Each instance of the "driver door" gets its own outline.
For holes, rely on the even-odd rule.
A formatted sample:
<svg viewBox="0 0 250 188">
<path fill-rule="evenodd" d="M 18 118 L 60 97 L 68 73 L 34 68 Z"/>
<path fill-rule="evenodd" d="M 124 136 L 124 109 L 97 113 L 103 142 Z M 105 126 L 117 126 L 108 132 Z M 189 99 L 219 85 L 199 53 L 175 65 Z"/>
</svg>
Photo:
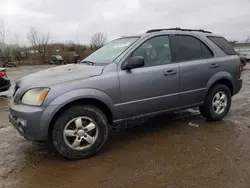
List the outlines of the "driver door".
<svg viewBox="0 0 250 188">
<path fill-rule="evenodd" d="M 165 110 L 175 108 L 179 106 L 179 64 L 172 62 L 170 39 L 168 35 L 164 35 L 151 38 L 147 40 L 134 51 L 130 56 L 140 56 L 144 57 L 145 63 L 144 67 L 137 68 L 130 70 L 119 70 L 120 91 L 121 95 L 121 107 L 123 111 L 123 117 L 125 118 L 137 116 Z"/>
</svg>

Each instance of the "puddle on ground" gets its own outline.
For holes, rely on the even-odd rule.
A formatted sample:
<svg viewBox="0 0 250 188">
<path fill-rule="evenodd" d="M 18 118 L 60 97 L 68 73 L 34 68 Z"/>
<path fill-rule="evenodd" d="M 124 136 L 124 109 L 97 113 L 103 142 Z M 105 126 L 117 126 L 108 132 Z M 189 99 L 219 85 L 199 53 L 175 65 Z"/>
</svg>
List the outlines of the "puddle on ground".
<svg viewBox="0 0 250 188">
<path fill-rule="evenodd" d="M 182 186 L 189 182 L 191 187 L 194 176 L 198 184 L 206 183 L 211 185 L 218 181 L 226 181 L 230 177 L 240 178 L 240 175 L 230 169 L 233 168 L 238 168 L 235 160 L 239 162 L 242 158 L 241 143 L 237 142 L 237 130 L 231 122 L 225 121 L 214 123 L 205 122 L 201 117 L 190 113 L 190 116 L 186 116 L 181 118 L 175 114 L 163 115 L 149 119 L 141 125 L 131 128 L 118 134 L 113 132 L 106 147 L 101 153 L 94 157 L 85 160 L 73 161 L 68 161 L 58 157 L 55 153 L 49 152 L 43 144 L 35 144 L 30 143 L 30 148 L 23 150 L 25 167 L 19 175 L 18 187 L 80 187 L 85 184 L 85 187 L 151 187 L 155 184 L 160 184 L 169 185 L 169 181 L 175 185 Z M 188 126 L 189 121 L 199 125 L 199 128 Z M 173 116 L 172 122 L 168 119 Z M 247 160 L 246 164 L 250 164 Z M 243 167 L 245 170 L 249 168 Z M 185 114 L 189 112 L 182 112 Z"/>
<path fill-rule="evenodd" d="M 8 105 L 8 97 L 4 96 L 5 97 L 1 96 L 0 97 L 0 109 L 5 109 Z"/>
</svg>

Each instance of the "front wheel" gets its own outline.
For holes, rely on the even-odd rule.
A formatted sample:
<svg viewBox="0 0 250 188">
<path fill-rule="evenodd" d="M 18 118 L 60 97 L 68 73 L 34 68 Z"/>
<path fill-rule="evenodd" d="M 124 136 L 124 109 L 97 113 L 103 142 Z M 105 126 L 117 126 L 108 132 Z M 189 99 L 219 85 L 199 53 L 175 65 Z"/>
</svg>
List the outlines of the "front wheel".
<svg viewBox="0 0 250 188">
<path fill-rule="evenodd" d="M 205 118 L 210 121 L 219 121 L 223 119 L 228 113 L 231 106 L 231 93 L 227 86 L 219 84 L 210 89 L 206 97 L 203 105 L 199 107 L 200 112 L 204 118 Z"/>
<path fill-rule="evenodd" d="M 109 132 L 109 128 L 107 119 L 101 110 L 93 106 L 85 105 L 81 105 L 77 106 L 73 106 L 67 109 L 57 120 L 54 125 L 52 132 L 52 138 L 53 144 L 58 153 L 64 157 L 70 159 L 81 159 L 95 155 L 103 146 L 106 142 L 108 138 Z"/>
</svg>

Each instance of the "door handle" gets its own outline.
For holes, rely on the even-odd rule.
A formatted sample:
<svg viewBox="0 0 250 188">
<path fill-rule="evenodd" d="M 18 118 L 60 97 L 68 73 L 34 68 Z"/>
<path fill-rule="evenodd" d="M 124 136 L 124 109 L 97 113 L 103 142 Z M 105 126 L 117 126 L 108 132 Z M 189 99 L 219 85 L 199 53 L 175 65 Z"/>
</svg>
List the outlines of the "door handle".
<svg viewBox="0 0 250 188">
<path fill-rule="evenodd" d="M 212 63 L 214 64 L 210 64 L 210 68 L 216 68 L 220 66 L 220 64 L 216 63 Z"/>
<path fill-rule="evenodd" d="M 177 74 L 177 71 L 173 70 L 167 70 L 164 74 L 165 76 L 169 76 Z"/>
</svg>

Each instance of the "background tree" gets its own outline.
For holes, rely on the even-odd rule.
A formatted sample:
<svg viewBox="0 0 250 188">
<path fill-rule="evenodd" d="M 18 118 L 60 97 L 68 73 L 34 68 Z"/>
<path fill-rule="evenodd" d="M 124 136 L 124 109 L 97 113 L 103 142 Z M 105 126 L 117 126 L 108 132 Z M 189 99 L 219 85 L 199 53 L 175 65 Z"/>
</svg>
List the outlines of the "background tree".
<svg viewBox="0 0 250 188">
<path fill-rule="evenodd" d="M 25 46 L 23 46 L 25 45 L 21 46 L 20 37 L 19 33 L 15 33 L 13 37 L 14 37 L 13 46 L 13 53 L 12 51 L 14 59 L 20 63 L 21 60 L 25 58 L 23 57 L 27 57 L 27 50 Z"/>
<path fill-rule="evenodd" d="M 91 37 L 91 47 L 96 50 L 97 49 L 101 48 L 107 41 L 107 36 L 104 34 L 100 32 L 95 34 Z"/>
<path fill-rule="evenodd" d="M 6 21 L 2 19 L 0 21 L 0 55 L 4 56 L 5 54 L 5 50 L 7 46 L 6 45 L 6 38 L 7 34 L 6 29 Z"/>
<path fill-rule="evenodd" d="M 246 43 L 250 42 L 250 38 L 249 35 L 245 41 Z"/>
<path fill-rule="evenodd" d="M 48 54 L 49 50 L 48 48 L 51 41 L 50 33 L 46 32 L 42 32 L 37 29 L 38 28 L 32 27 L 31 27 L 28 33 L 27 38 L 33 48 L 38 51 L 41 56 L 42 60 L 42 62 L 46 62 L 46 55 Z"/>
</svg>

